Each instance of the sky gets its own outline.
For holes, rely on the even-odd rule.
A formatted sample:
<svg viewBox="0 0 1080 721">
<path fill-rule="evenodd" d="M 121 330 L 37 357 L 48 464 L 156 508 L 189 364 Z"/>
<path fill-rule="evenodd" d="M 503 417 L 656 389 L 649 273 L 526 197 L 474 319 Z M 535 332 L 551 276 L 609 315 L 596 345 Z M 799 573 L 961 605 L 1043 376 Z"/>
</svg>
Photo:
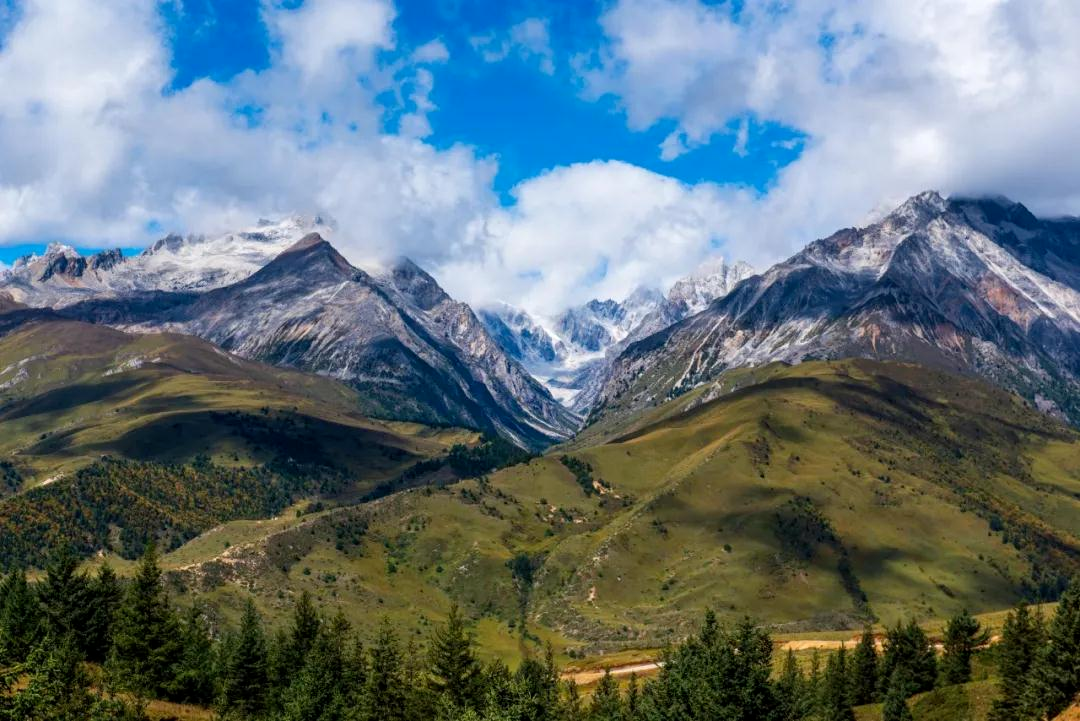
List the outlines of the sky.
<svg viewBox="0 0 1080 721">
<path fill-rule="evenodd" d="M 1080 214 L 1080 85 L 1074 76 L 1080 65 L 1080 4 L 1069 0 L 577 0 L 0 0 L 0 263 L 56 240 L 85 249 L 142 247 L 168 232 L 216 233 L 252 226 L 258 218 L 318 213 L 335 219 L 335 245 L 357 265 L 405 254 L 430 270 L 452 295 L 477 305 L 503 300 L 545 314 L 596 297 L 623 298 L 639 285 L 664 287 L 714 254 L 766 266 L 841 227 L 861 224 L 926 188 L 949 194 L 1004 194 L 1045 215 Z"/>
</svg>

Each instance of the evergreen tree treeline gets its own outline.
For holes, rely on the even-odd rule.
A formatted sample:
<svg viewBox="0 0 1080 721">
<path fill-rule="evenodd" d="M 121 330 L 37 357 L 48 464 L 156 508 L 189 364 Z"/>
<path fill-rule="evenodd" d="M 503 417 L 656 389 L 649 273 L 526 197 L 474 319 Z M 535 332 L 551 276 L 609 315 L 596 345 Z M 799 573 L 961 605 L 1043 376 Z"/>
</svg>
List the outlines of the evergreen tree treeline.
<svg viewBox="0 0 1080 721">
<path fill-rule="evenodd" d="M 526 657 L 514 672 L 501 662 L 480 661 L 468 625 L 456 606 L 421 648 L 403 641 L 385 620 L 370 645 L 364 645 L 343 616 L 324 616 L 306 593 L 297 600 L 287 627 L 268 635 L 256 606 L 249 600 L 238 625 L 214 639 L 198 606 L 180 615 L 166 596 L 155 548 L 149 546 L 131 580 L 122 584 L 106 566 L 93 576 L 81 573 L 69 552 L 53 555 L 41 580 L 31 585 L 20 570 L 7 574 L 0 584 L 0 720 L 143 721 L 142 701 L 155 698 L 212 706 L 224 721 L 854 721 L 853 706 L 881 701 L 884 721 L 912 719 L 908 700 L 918 692 L 971 680 L 972 657 L 989 639 L 977 621 L 964 611 L 946 627 L 940 659 L 924 632 L 913 622 L 887 630 L 881 652 L 869 628 L 856 645 L 821 658 L 816 651 L 807 674 L 790 651 L 775 673 L 771 637 L 748 620 L 724 625 L 709 611 L 699 632 L 666 652 L 658 674 L 641 685 L 634 676 L 623 687 L 607 672 L 588 698 L 572 681 L 561 681 L 550 646 L 543 658 Z M 1080 694 L 1080 584 L 1072 585 L 1049 623 L 1023 605 L 1010 614 L 993 654 L 999 661 L 1002 695 L 993 708 L 992 721 L 1031 721 L 1052 718 Z"/>
</svg>

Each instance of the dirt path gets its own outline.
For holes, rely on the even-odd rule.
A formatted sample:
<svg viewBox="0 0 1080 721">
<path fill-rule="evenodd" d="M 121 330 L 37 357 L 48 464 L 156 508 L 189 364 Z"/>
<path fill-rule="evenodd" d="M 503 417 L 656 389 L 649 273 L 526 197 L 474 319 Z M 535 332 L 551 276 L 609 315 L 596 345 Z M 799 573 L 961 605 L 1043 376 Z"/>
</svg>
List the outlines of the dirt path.
<svg viewBox="0 0 1080 721">
<path fill-rule="evenodd" d="M 636 674 L 643 676 L 650 675 L 659 669 L 661 664 L 657 661 L 641 661 L 633 663 L 607 667 L 599 667 L 581 670 L 568 670 L 561 675 L 564 680 L 574 680 L 580 687 L 598 682 L 608 669 L 613 676 L 620 677 Z M 859 635 L 847 640 L 803 639 L 782 642 L 775 647 L 778 652 L 815 650 L 830 651 L 838 650 L 842 645 L 851 650 L 860 640 Z M 882 651 L 882 638 L 876 638 L 876 644 L 879 652 Z M 991 645 L 999 640 L 1000 636 L 993 636 L 990 641 Z M 941 643 L 934 643 L 935 649 L 941 651 Z"/>
</svg>

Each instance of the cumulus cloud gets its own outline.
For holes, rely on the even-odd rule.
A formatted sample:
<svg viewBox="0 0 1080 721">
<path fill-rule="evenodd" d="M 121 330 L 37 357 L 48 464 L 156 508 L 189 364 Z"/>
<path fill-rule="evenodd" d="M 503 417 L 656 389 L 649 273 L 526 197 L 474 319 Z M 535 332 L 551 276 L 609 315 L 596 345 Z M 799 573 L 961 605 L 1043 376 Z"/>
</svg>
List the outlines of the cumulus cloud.
<svg viewBox="0 0 1080 721">
<path fill-rule="evenodd" d="M 887 207 L 922 189 L 936 188 L 948 193 L 1003 193 L 1029 204 L 1038 213 L 1080 212 L 1080 168 L 1072 161 L 1080 151 L 1075 119 L 1080 111 L 1080 89 L 1074 78 L 1080 59 L 1074 31 L 1080 24 L 1080 5 L 1053 0 L 884 0 L 872 3 L 814 0 L 780 4 L 766 0 L 748 0 L 734 16 L 730 4 L 686 0 L 618 0 L 601 18 L 605 44 L 576 63 L 588 97 L 615 97 L 633 129 L 674 121 L 675 126 L 657 152 L 669 160 L 736 129 L 735 152 L 746 151 L 747 116 L 796 128 L 807 136 L 804 153 L 781 173 L 756 203 L 744 207 L 724 233 L 729 252 L 759 261 L 773 260 L 836 228 L 862 221 L 870 209 Z"/>
<path fill-rule="evenodd" d="M 446 46 L 427 44 L 405 59 L 381 65 L 376 54 L 395 46 L 393 5 L 387 0 L 309 0 L 296 9 L 267 4 L 264 15 L 273 43 L 270 69 L 244 73 L 225 84 L 203 79 L 180 91 L 167 92 L 171 70 L 154 3 L 136 0 L 110 2 L 26 0 L 0 52 L 0 242 L 65 236 L 92 245 L 139 243 L 149 225 L 181 230 L 211 231 L 246 225 L 257 217 L 294 212 L 326 212 L 340 221 L 345 249 L 358 257 L 401 252 L 436 257 L 444 239 L 459 236 L 478 210 L 491 204 L 494 164 L 461 146 L 441 151 L 418 140 L 430 131 L 426 116 L 434 107 L 428 99 L 434 80 L 427 65 L 446 61 Z M 401 133 L 382 131 L 384 113 L 375 96 L 388 91 L 401 99 Z"/>
<path fill-rule="evenodd" d="M 471 44 L 486 63 L 501 62 L 509 57 L 514 56 L 523 62 L 533 64 L 544 74 L 553 75 L 555 71 L 555 57 L 551 45 L 548 22 L 540 18 L 529 18 L 512 26 L 504 33 L 492 31 L 486 34 L 470 37 Z"/>
<path fill-rule="evenodd" d="M 1073 75 L 1080 64 L 1080 5 L 1060 0 L 802 0 L 796 3 L 747 0 L 733 16 L 731 4 L 697 0 L 618 0 L 604 7 L 599 44 L 570 60 L 552 51 L 549 22 L 535 17 L 471 41 L 479 57 L 493 63 L 511 58 L 551 75 L 564 63 L 575 68 L 584 97 L 614 99 L 632 130 L 671 127 L 656 153 L 669 161 L 712 142 L 753 160 L 761 127 L 775 122 L 804 136 L 801 154 L 762 191 L 711 183 L 687 184 L 625 163 L 595 161 L 557 168 L 519 184 L 504 208 L 492 190 L 497 163 L 464 146 L 437 147 L 431 142 L 434 87 L 451 52 L 439 39 L 412 49 L 399 47 L 392 0 L 307 0 L 299 5 L 266 0 L 264 15 L 271 42 L 271 67 L 218 83 L 205 78 L 182 90 L 169 90 L 173 69 L 154 1 L 24 0 L 14 13 L 0 2 L 0 243 L 61 237 L 99 246 L 143 243 L 149 227 L 212 232 L 247 225 L 255 218 L 293 212 L 325 212 L 339 221 L 336 241 L 355 263 L 393 254 L 411 255 L 458 296 L 479 304 L 500 298 L 546 314 L 595 296 L 621 298 L 642 284 L 663 286 L 713 252 L 762 265 L 923 189 L 1011 195 L 1039 212 L 1080 212 L 1079 88 Z"/>
<path fill-rule="evenodd" d="M 592 298 L 622 298 L 638 286 L 667 285 L 707 255 L 732 219 L 732 209 L 751 201 L 747 193 L 706 183 L 691 186 L 626 163 L 598 161 L 559 168 L 518 185 L 513 192 L 515 202 L 510 208 L 494 210 L 475 220 L 466 239 L 437 271 L 450 291 L 477 304 L 496 299 L 514 302 L 542 315 L 554 313 L 570 304 L 582 303 Z"/>
</svg>

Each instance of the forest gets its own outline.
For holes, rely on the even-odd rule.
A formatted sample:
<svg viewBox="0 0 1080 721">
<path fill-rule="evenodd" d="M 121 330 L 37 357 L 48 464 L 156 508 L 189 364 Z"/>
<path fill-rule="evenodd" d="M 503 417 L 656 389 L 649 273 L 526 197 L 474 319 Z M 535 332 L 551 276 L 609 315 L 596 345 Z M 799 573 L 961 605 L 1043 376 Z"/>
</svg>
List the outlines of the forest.
<svg viewBox="0 0 1080 721">
<path fill-rule="evenodd" d="M 250 599 L 236 627 L 214 628 L 198 605 L 181 612 L 167 595 L 155 545 L 150 543 L 130 580 L 122 580 L 105 564 L 94 575 L 82 571 L 70 550 L 52 554 L 40 579 L 31 582 L 23 570 L 10 571 L 0 584 L 0 719 L 27 721 L 141 721 L 150 700 L 163 699 L 211 708 L 221 720 L 252 721 L 760 721 L 852 721 L 855 706 L 883 701 L 883 721 L 912 719 L 908 701 L 916 693 L 971 681 L 974 656 L 991 653 L 1001 685 L 990 715 L 993 721 L 1028 721 L 1053 718 L 1080 693 L 1080 583 L 1073 581 L 1049 619 L 1022 603 L 1009 613 L 999 639 L 988 649 L 989 633 L 965 611 L 948 620 L 939 649 L 914 621 L 888 629 L 881 645 L 868 628 L 857 645 L 813 658 L 806 669 L 791 651 L 777 660 L 769 633 L 749 618 L 724 624 L 709 610 L 696 634 L 665 650 L 659 673 L 643 682 L 620 683 L 608 672 L 588 694 L 561 677 L 551 647 L 541 657 L 525 656 L 514 670 L 500 661 L 482 661 L 467 622 L 457 608 L 421 644 L 384 621 L 366 635 L 339 616 L 317 608 L 306 593 L 296 599 L 287 623 L 271 631 Z"/>
</svg>

